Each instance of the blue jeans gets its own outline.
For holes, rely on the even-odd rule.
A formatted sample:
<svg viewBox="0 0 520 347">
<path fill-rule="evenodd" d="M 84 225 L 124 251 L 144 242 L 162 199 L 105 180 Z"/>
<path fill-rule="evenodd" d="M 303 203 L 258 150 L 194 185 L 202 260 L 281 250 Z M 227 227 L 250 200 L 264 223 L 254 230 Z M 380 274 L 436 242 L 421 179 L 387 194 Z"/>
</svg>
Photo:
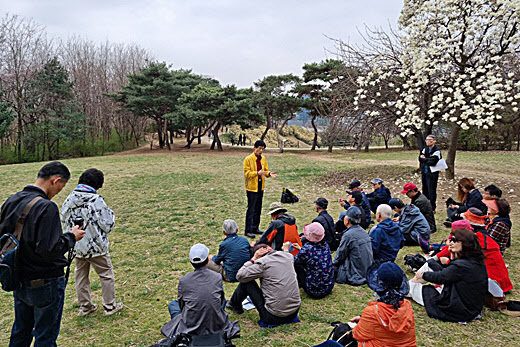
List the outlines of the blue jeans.
<svg viewBox="0 0 520 347">
<path fill-rule="evenodd" d="M 21 347 L 30 346 L 34 335 L 35 341 L 34 347 L 43 347 L 56 346 L 56 340 L 59 334 L 61 319 L 63 310 L 65 289 L 65 279 L 62 275 L 61 277 L 45 280 L 42 285 L 31 287 L 30 282 L 23 282 L 21 288 L 14 291 L 14 298 L 15 320 L 12 329 L 9 347 Z"/>
</svg>

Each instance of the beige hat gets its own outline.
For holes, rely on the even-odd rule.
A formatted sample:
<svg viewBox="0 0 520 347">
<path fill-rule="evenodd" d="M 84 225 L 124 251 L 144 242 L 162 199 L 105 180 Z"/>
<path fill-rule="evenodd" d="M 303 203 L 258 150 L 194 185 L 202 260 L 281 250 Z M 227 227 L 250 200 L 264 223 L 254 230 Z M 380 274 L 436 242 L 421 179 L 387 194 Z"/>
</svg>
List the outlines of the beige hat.
<svg viewBox="0 0 520 347">
<path fill-rule="evenodd" d="M 288 210 L 284 208 L 280 202 L 274 202 L 270 204 L 269 210 L 268 214 L 271 215 L 274 213 L 281 211 L 285 212 Z"/>
</svg>

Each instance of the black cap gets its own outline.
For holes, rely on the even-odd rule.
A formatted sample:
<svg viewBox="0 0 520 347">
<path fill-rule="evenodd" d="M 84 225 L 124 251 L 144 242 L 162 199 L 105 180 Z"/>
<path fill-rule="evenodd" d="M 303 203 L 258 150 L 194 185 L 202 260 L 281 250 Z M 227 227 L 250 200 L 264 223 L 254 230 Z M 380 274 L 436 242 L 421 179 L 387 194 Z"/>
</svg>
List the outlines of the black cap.
<svg viewBox="0 0 520 347">
<path fill-rule="evenodd" d="M 328 200 L 324 198 L 318 198 L 314 203 L 318 206 L 323 209 L 327 209 L 328 205 Z"/>
<path fill-rule="evenodd" d="M 356 204 L 359 204 L 363 201 L 363 197 L 361 192 L 359 191 L 353 191 L 349 193 L 354 199 Z"/>
<path fill-rule="evenodd" d="M 354 188 L 359 187 L 361 186 L 361 182 L 358 180 L 354 180 L 348 185 L 348 189 L 350 189 L 350 190 Z"/>
</svg>

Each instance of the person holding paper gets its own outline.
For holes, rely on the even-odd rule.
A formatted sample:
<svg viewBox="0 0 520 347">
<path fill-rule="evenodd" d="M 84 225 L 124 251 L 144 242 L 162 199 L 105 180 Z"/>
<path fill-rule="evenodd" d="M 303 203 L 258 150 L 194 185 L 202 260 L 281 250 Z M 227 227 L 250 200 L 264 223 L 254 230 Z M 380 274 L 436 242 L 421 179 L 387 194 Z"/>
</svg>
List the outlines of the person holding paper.
<svg viewBox="0 0 520 347">
<path fill-rule="evenodd" d="M 439 174 L 439 171 L 432 171 L 432 167 L 436 166 L 442 158 L 441 152 L 440 151 L 435 144 L 436 142 L 436 137 L 430 134 L 426 138 L 426 147 L 422 149 L 421 153 L 419 157 L 420 168 L 422 175 L 422 192 L 429 200 L 435 213 L 436 208 L 436 192 Z"/>
</svg>

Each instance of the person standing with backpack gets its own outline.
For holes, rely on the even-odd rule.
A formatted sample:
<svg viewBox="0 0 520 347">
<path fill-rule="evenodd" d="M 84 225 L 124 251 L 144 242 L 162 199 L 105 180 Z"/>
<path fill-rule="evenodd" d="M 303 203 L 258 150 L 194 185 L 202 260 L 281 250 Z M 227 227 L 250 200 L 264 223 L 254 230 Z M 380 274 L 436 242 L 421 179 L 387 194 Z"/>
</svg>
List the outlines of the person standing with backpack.
<svg viewBox="0 0 520 347">
<path fill-rule="evenodd" d="M 24 223 L 20 219 L 22 212 L 33 199 L 38 198 L 33 204 L 26 217 L 19 240 L 20 244 L 17 270 L 20 276 L 20 284 L 14 291 L 14 303 L 15 319 L 11 333 L 9 346 L 20 347 L 30 346 L 34 337 L 36 346 L 56 346 L 56 342 L 59 332 L 64 303 L 66 280 L 64 274 L 64 270 L 69 264 L 64 255 L 74 247 L 75 243 L 83 238 L 85 232 L 75 225 L 69 232 L 62 233 L 59 208 L 50 200 L 64 188 L 70 177 L 70 172 L 64 164 L 55 161 L 44 165 L 38 173 L 36 182 L 32 185 L 28 185 L 21 191 L 8 198 L 2 206 L 0 221 L 0 235 L 7 233 L 14 234 L 17 223 Z"/>
<path fill-rule="evenodd" d="M 76 290 L 80 307 L 78 315 L 83 316 L 89 315 L 97 309 L 97 305 L 92 303 L 90 292 L 90 282 L 89 275 L 91 266 L 99 276 L 102 290 L 104 314 L 105 316 L 114 314 L 123 308 L 123 303 L 116 303 L 115 291 L 114 287 L 115 279 L 112 262 L 109 253 L 109 246 L 108 233 L 113 230 L 115 223 L 114 213 L 106 204 L 104 200 L 97 192 L 104 184 L 104 174 L 99 170 L 92 168 L 83 172 L 79 179 L 77 187 L 70 194 L 62 205 L 62 212 L 65 230 L 70 230 L 74 225 L 74 218 L 81 217 L 84 221 L 83 227 L 86 232 L 86 237 L 75 245 L 76 260 L 75 279 Z"/>
</svg>

